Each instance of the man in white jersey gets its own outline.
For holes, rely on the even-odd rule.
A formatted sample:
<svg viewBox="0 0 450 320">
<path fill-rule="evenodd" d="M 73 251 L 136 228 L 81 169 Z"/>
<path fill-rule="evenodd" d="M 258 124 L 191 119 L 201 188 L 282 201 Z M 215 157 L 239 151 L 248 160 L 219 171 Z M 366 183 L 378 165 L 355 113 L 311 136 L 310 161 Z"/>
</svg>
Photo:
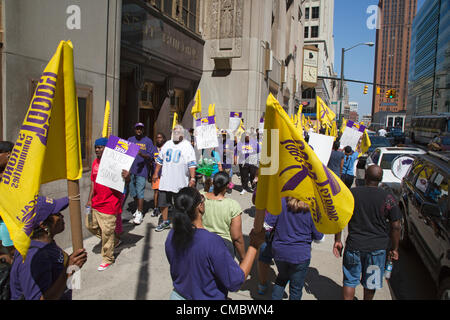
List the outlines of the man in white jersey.
<svg viewBox="0 0 450 320">
<path fill-rule="evenodd" d="M 179 190 L 187 186 L 191 187 L 195 187 L 195 181 L 196 159 L 195 152 L 190 142 L 184 139 L 184 128 L 180 125 L 176 125 L 173 131 L 173 139 L 166 142 L 162 148 L 156 160 L 156 167 L 152 177 L 153 182 L 158 179 L 159 171 L 162 170 L 160 179 L 159 190 L 160 190 L 158 204 L 161 210 L 163 222 L 154 230 L 159 232 L 170 227 L 170 221 L 168 217 L 168 207 L 173 204 L 174 199 Z"/>
</svg>

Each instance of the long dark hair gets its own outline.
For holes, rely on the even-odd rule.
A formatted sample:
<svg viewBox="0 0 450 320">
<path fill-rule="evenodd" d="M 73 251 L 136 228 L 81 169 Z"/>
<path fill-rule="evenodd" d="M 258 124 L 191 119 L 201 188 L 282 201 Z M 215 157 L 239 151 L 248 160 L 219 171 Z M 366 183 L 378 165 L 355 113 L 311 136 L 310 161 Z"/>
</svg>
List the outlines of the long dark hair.
<svg viewBox="0 0 450 320">
<path fill-rule="evenodd" d="M 196 208 L 202 201 L 201 195 L 197 189 L 190 187 L 185 187 L 180 190 L 175 200 L 175 209 L 176 209 L 173 220 L 173 228 L 174 232 L 172 241 L 176 250 L 184 250 L 189 246 L 193 238 L 195 232 L 195 228 L 192 223 L 196 218 Z"/>
<path fill-rule="evenodd" d="M 226 190 L 227 187 L 230 181 L 230 178 L 228 174 L 224 172 L 219 172 L 215 174 L 213 180 L 214 189 L 213 191 L 216 196 L 225 190 Z"/>
</svg>

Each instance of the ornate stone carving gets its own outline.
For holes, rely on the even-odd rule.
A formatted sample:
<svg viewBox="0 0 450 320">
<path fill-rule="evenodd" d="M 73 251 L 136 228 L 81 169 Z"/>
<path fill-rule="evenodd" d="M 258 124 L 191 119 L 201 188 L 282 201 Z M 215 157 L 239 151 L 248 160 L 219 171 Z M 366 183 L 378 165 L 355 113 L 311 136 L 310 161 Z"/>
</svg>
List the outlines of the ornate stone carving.
<svg viewBox="0 0 450 320">
<path fill-rule="evenodd" d="M 207 7 L 208 17 L 208 28 L 210 32 L 205 38 L 210 41 L 210 54 L 211 58 L 227 58 L 240 57 L 242 54 L 243 19 L 244 0 L 210 0 Z"/>
</svg>

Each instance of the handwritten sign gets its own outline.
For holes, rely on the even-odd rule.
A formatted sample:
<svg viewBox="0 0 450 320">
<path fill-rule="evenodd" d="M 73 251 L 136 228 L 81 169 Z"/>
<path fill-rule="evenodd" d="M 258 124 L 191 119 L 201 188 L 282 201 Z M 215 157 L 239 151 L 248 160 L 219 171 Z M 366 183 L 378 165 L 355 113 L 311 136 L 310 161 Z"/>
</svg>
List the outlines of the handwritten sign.
<svg viewBox="0 0 450 320">
<path fill-rule="evenodd" d="M 325 166 L 329 165 L 328 164 L 329 159 L 331 155 L 333 143 L 334 143 L 334 137 L 315 133 L 311 132 L 310 134 L 309 132 L 309 140 L 308 144 L 311 146 L 318 157 Z"/>
<path fill-rule="evenodd" d="M 111 135 L 105 148 L 100 162 L 99 169 L 96 180 L 97 183 L 122 192 L 124 191 L 125 183 L 122 177 L 122 170 L 126 170 L 129 171 L 138 153 L 140 148 L 139 146 L 128 141 Z"/>
<path fill-rule="evenodd" d="M 409 169 L 414 161 L 414 158 L 410 156 L 397 156 L 392 162 L 391 169 L 393 173 L 398 179 L 402 180 L 403 178 L 407 173 Z"/>
<path fill-rule="evenodd" d="M 235 131 L 239 128 L 241 121 L 242 116 L 242 112 L 230 112 L 229 125 L 229 130 L 233 132 Z"/>
<path fill-rule="evenodd" d="M 195 139 L 197 149 L 202 150 L 200 149 L 214 148 L 218 147 L 217 129 L 216 128 L 214 116 L 209 116 L 211 117 L 206 117 L 196 120 Z"/>
</svg>

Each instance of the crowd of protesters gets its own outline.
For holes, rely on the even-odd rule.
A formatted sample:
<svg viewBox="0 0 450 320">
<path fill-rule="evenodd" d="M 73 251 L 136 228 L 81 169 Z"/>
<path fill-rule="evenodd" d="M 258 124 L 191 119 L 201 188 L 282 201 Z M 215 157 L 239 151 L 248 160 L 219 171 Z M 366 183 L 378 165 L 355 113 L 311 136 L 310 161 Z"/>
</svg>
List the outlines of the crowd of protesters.
<svg viewBox="0 0 450 320">
<path fill-rule="evenodd" d="M 94 142 L 95 155 L 91 172 L 91 186 L 86 206 L 90 211 L 86 218 L 86 228 L 101 240 L 101 261 L 97 271 L 105 271 L 115 263 L 114 251 L 120 244 L 122 229 L 122 209 L 128 196 L 133 199 L 136 209 L 130 222 L 139 225 L 145 218 L 144 200 L 147 181 L 154 193 L 154 207 L 150 216 L 161 218 L 155 231 L 160 232 L 170 228 L 164 245 L 174 288 L 169 299 L 181 300 L 204 299 L 227 299 L 229 291 L 237 291 L 245 281 L 256 259 L 258 270 L 258 294 L 263 295 L 268 291 L 270 263 L 274 261 L 278 272 L 272 288 L 272 300 L 282 300 L 286 286 L 289 286 L 289 299 L 300 300 L 312 255 L 311 243 L 323 241 L 324 235 L 316 230 L 307 203 L 292 197 L 282 198 L 282 213 L 276 217 L 266 212 L 263 232 L 250 232 L 250 244 L 246 249 L 242 229 L 242 207 L 227 195 L 235 189 L 242 195 L 247 192 L 252 193 L 254 205 L 258 178 L 258 170 L 262 138 L 257 130 L 246 131 L 238 138 L 223 130 L 218 134 L 219 147 L 211 150 L 197 150 L 187 131 L 180 125 L 176 125 L 169 140 L 161 132 L 156 135 L 155 143 L 145 135 L 144 123 L 134 125 L 135 135 L 127 139 L 141 148 L 130 170 L 121 172 L 126 188 L 121 192 L 97 183 L 96 178 L 108 138 L 99 138 Z M 0 262 L 10 265 L 10 299 L 71 299 L 71 291 L 66 284 L 72 266 L 82 268 L 88 257 L 84 248 L 69 255 L 56 244 L 54 236 L 64 231 L 64 219 L 61 213 L 68 205 L 68 198 L 54 199 L 39 196 L 37 203 L 30 249 L 24 261 L 14 247 L 5 224 L 0 219 Z M 366 172 L 366 184 L 352 189 L 356 208 L 348 226 L 349 231 L 344 252 L 343 265 L 343 299 L 353 299 L 356 285 L 363 284 L 365 299 L 372 299 L 376 290 L 382 287 L 382 280 L 374 286 L 367 284 L 371 266 L 376 265 L 382 274 L 386 258 L 398 260 L 399 224 L 401 217 L 395 197 L 379 187 L 383 172 L 380 167 L 373 165 Z M 338 141 L 334 143 L 328 167 L 351 189 L 354 180 L 354 166 L 359 154 L 347 145 L 342 151 Z M 199 189 L 197 168 L 200 160 L 207 158 L 212 160 L 211 174 L 203 177 L 204 189 Z M 0 144 L 0 179 L 14 145 L 3 140 Z M 342 256 L 343 245 L 340 234 L 336 234 L 332 251 L 336 257 Z M 235 173 L 241 180 L 240 189 L 232 183 Z"/>
</svg>

